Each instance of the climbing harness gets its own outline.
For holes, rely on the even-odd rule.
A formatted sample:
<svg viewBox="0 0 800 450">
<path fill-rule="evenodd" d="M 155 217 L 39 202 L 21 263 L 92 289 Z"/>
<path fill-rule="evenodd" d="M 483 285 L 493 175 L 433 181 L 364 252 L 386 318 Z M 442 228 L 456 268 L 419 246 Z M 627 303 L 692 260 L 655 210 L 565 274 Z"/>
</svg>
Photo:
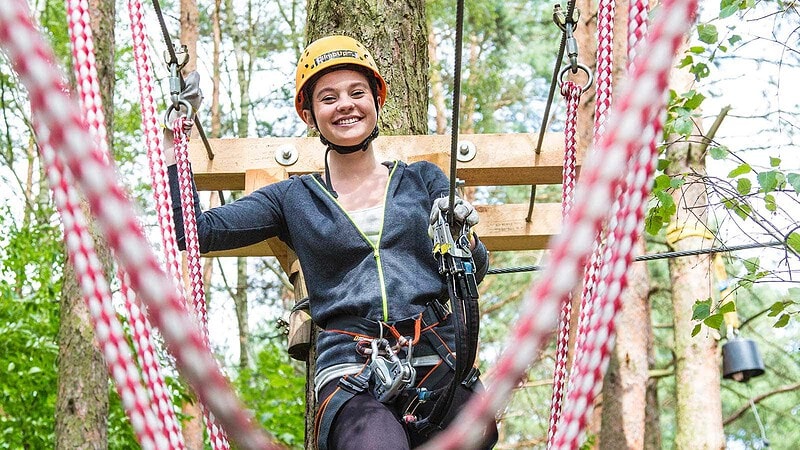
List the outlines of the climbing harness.
<svg viewBox="0 0 800 450">
<path fill-rule="evenodd" d="M 353 396 L 367 392 L 379 401 L 387 404 L 398 405 L 404 423 L 409 424 L 416 422 L 418 416 L 414 415 L 420 402 L 431 401 L 441 397 L 444 388 L 435 388 L 455 367 L 455 356 L 437 329 L 441 325 L 449 323 L 451 314 L 439 300 L 431 300 L 420 315 L 390 323 L 376 321 L 354 316 L 334 318 L 324 325 L 326 330 L 352 336 L 357 341 L 355 351 L 366 361 L 358 366 L 357 373 L 341 376 L 338 369 L 319 373 L 317 379 L 317 388 L 321 390 L 329 383 L 338 379 L 336 389 L 325 399 L 321 399 L 315 422 L 315 432 L 320 450 L 327 448 L 331 425 L 339 411 Z M 417 383 L 417 368 L 427 368 L 425 377 Z M 350 366 L 343 369 L 350 371 Z M 390 340 L 394 338 L 394 346 Z"/>
</svg>

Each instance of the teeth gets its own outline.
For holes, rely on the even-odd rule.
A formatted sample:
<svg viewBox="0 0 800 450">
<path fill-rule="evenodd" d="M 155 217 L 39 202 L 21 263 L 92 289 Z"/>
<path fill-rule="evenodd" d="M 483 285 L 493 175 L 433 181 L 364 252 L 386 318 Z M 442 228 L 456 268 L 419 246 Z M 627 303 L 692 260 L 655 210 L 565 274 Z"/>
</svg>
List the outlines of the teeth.
<svg viewBox="0 0 800 450">
<path fill-rule="evenodd" d="M 351 118 L 347 119 L 344 119 L 336 122 L 341 125 L 346 125 L 354 123 L 355 123 L 359 120 L 356 118 Z"/>
</svg>

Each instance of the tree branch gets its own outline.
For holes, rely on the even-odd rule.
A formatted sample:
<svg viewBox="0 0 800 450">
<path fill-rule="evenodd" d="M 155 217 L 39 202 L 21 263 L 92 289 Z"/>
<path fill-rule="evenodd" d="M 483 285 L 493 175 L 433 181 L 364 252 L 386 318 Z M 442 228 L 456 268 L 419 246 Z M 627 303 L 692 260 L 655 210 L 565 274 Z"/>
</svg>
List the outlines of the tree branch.
<svg viewBox="0 0 800 450">
<path fill-rule="evenodd" d="M 754 397 L 746 404 L 724 419 L 723 426 L 726 426 L 740 418 L 743 415 L 751 408 L 750 403 L 756 404 L 774 395 L 789 392 L 800 389 L 800 383 L 795 383 L 795 384 L 783 386 L 772 391 Z"/>
</svg>

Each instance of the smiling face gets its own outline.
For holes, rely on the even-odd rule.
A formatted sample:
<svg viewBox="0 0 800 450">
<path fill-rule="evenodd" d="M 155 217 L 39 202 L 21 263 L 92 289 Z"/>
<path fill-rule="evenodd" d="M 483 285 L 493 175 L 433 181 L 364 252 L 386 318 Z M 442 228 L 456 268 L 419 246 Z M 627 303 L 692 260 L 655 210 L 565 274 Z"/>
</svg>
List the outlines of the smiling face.
<svg viewBox="0 0 800 450">
<path fill-rule="evenodd" d="M 377 123 L 377 113 L 374 96 L 367 77 L 359 71 L 346 69 L 332 71 L 321 76 L 315 84 L 311 98 L 311 106 L 314 112 L 314 118 L 309 110 L 304 110 L 303 115 L 305 122 L 312 127 L 316 126 L 321 134 L 332 143 L 342 146 L 358 145 L 362 142 L 371 134 Z"/>
</svg>

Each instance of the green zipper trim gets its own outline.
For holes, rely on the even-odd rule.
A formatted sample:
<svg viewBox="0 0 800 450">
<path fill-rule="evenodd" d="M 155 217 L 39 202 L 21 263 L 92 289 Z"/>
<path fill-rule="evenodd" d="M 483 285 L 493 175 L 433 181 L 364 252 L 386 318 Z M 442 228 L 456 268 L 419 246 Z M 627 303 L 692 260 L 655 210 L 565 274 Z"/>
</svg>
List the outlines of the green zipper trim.
<svg viewBox="0 0 800 450">
<path fill-rule="evenodd" d="M 333 195 L 329 192 L 327 188 L 321 184 L 317 177 L 311 177 L 341 210 L 359 233 L 367 244 L 372 248 L 377 267 L 382 301 L 383 319 L 384 323 L 389 321 L 388 306 L 388 295 L 386 290 L 384 273 L 383 272 L 380 254 L 380 243 L 382 235 L 386 212 L 388 194 L 388 190 L 393 176 L 399 164 L 395 161 L 388 177 L 384 193 L 384 210 L 382 215 L 376 244 L 361 230 L 346 210 Z"/>
</svg>

